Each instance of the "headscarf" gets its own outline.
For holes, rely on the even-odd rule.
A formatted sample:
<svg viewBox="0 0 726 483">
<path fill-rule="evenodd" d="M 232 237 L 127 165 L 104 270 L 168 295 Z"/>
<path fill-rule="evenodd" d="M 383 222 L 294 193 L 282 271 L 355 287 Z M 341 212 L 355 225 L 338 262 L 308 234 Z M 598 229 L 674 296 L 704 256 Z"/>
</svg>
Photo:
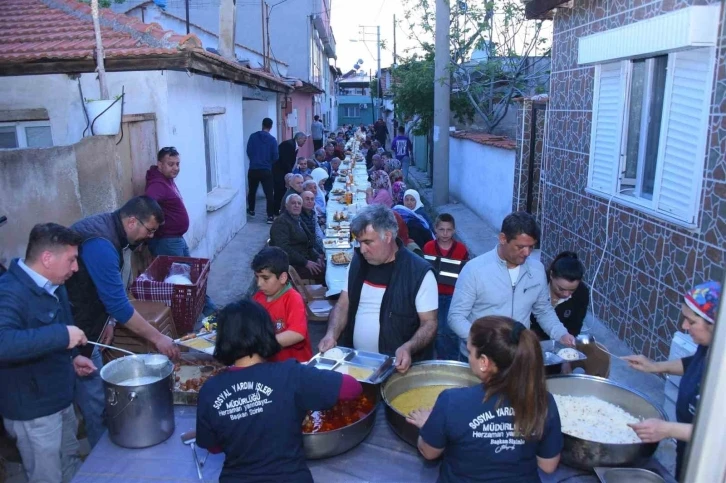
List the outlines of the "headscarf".
<svg viewBox="0 0 726 483">
<path fill-rule="evenodd" d="M 715 281 L 708 281 L 696 286 L 685 294 L 685 303 L 690 308 L 698 315 L 708 322 L 714 325 L 717 315 L 717 310 L 719 305 L 722 289 L 721 284 Z"/>
<path fill-rule="evenodd" d="M 417 211 L 419 209 L 423 207 L 423 203 L 421 201 L 419 193 L 416 190 L 412 189 L 407 189 L 404 194 L 404 198 L 409 195 L 410 195 L 415 198 L 416 202 L 416 203 L 415 207 L 413 211 Z"/>
<path fill-rule="evenodd" d="M 378 189 L 373 197 L 367 200 L 368 204 L 371 205 L 380 204 L 392 209 L 394 203 L 390 193 L 387 189 Z"/>
<path fill-rule="evenodd" d="M 431 233 L 433 238 L 434 234 L 431 227 L 426 219 L 403 205 L 395 205 L 392 209 L 396 212 L 403 218 L 407 224 L 411 218 L 417 218 L 426 229 Z"/>
<path fill-rule="evenodd" d="M 385 170 L 387 173 L 391 173 L 395 170 L 400 170 L 401 168 L 401 162 L 397 159 L 394 157 L 392 158 L 388 158 L 385 162 Z"/>
<path fill-rule="evenodd" d="M 327 172 L 324 168 L 317 168 L 312 171 L 311 175 L 313 179 L 318 187 L 317 191 L 316 189 L 315 202 L 319 213 L 325 213 L 326 207 L 325 195 L 326 195 L 324 188 L 320 186 L 321 182 L 326 180 L 330 177 Z"/>
<path fill-rule="evenodd" d="M 404 193 L 406 190 L 406 184 L 402 181 L 397 181 L 393 183 L 392 192 L 392 197 L 395 205 L 403 205 Z"/>
<path fill-rule="evenodd" d="M 384 171 L 382 170 L 372 171 L 371 178 L 371 187 L 377 190 L 384 189 L 390 192 L 391 187 L 389 175 Z"/>
<path fill-rule="evenodd" d="M 392 186 L 395 182 L 399 181 L 403 181 L 404 179 L 403 173 L 401 169 L 397 169 L 392 171 L 391 171 L 389 175 L 391 182 Z"/>
</svg>

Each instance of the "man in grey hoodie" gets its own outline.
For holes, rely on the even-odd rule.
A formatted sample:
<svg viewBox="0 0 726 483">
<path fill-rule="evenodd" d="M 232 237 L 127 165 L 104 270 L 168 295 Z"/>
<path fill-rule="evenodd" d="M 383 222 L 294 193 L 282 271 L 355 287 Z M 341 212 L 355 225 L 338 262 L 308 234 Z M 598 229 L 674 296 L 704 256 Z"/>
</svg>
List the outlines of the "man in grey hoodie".
<svg viewBox="0 0 726 483">
<path fill-rule="evenodd" d="M 542 328 L 553 339 L 574 347 L 575 340 L 560 321 L 551 303 L 545 269 L 541 262 L 528 258 L 540 237 L 540 229 L 533 215 L 523 212 L 513 212 L 504 219 L 499 236 L 499 244 L 492 250 L 473 259 L 464 266 L 457 281 L 448 316 L 448 322 L 453 331 L 462 339 L 461 351 L 465 361 L 468 356 L 466 343 L 472 323 L 479 318 L 489 315 L 507 316 L 530 327 L 530 314 L 534 313 Z"/>
</svg>

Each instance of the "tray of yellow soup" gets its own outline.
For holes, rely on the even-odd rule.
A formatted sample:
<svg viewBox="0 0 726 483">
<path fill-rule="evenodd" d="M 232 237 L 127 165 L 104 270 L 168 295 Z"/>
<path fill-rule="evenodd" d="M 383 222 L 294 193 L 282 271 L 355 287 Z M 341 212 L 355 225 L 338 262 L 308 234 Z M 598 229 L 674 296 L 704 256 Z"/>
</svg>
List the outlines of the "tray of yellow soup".
<svg viewBox="0 0 726 483">
<path fill-rule="evenodd" d="M 406 422 L 406 417 L 415 409 L 431 409 L 435 403 L 440 393 L 447 389 L 472 386 L 482 382 L 472 374 L 468 364 L 452 361 L 424 361 L 413 364 L 405 374 L 397 373 L 392 375 L 381 386 L 381 395 L 385 405 L 386 419 L 393 430 L 401 439 L 416 447 L 418 436 L 418 428 Z"/>
<path fill-rule="evenodd" d="M 307 364 L 322 370 L 331 370 L 352 376 L 359 381 L 374 384 L 379 384 L 387 379 L 395 369 L 395 358 L 381 354 L 362 351 L 339 346 L 314 356 Z"/>
</svg>

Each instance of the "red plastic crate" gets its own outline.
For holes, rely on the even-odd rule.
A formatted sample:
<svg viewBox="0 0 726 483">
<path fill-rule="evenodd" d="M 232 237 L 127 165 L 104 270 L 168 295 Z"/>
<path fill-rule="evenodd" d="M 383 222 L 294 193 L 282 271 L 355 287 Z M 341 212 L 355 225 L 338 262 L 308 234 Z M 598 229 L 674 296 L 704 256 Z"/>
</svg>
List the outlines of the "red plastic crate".
<svg viewBox="0 0 726 483">
<path fill-rule="evenodd" d="M 210 268 L 210 260 L 201 258 L 160 256 L 152 262 L 144 273 L 150 280 L 141 280 L 137 278 L 132 285 L 131 290 L 134 297 L 140 300 L 163 302 L 171 307 L 172 315 L 177 334 L 180 336 L 192 331 L 204 307 L 207 284 Z M 193 285 L 177 285 L 164 282 L 173 263 L 184 263 L 191 266 L 190 278 Z"/>
</svg>

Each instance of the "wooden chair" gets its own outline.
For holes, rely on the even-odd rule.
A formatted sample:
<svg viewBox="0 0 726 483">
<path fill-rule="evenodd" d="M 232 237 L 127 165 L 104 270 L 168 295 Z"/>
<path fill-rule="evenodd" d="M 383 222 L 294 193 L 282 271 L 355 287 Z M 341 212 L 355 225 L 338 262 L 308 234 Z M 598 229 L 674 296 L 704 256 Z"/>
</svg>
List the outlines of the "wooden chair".
<svg viewBox="0 0 726 483">
<path fill-rule="evenodd" d="M 289 274 L 293 285 L 301 287 L 299 291 L 305 290 L 311 300 L 322 300 L 326 299 L 326 294 L 327 288 L 321 284 L 315 284 L 310 280 L 302 279 L 299 274 L 294 268 L 293 266 L 290 266 Z"/>
<path fill-rule="evenodd" d="M 335 304 L 324 297 L 324 286 L 322 291 L 323 298 L 314 298 L 309 289 L 311 286 L 304 283 L 293 266 L 289 266 L 289 272 L 292 283 L 302 296 L 306 306 L 306 313 L 309 321 L 324 322 L 328 320 L 331 311 Z"/>
</svg>

